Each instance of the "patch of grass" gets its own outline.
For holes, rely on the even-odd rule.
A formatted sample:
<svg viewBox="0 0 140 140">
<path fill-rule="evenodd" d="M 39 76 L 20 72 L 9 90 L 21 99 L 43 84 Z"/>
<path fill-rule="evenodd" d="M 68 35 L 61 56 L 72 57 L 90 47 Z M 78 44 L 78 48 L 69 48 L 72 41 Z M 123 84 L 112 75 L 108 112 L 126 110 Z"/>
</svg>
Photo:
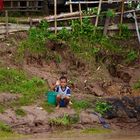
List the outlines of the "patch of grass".
<svg viewBox="0 0 140 140">
<path fill-rule="evenodd" d="M 72 107 L 76 110 L 78 111 L 86 109 L 90 107 L 91 107 L 91 105 L 90 101 L 84 100 L 79 100 L 81 101 L 75 100 L 73 100 L 73 104 Z"/>
<path fill-rule="evenodd" d="M 8 132 L 12 132 L 12 131 L 11 127 L 6 124 L 2 122 L 0 122 L 0 131 Z"/>
<path fill-rule="evenodd" d="M 49 122 L 51 125 L 60 126 L 69 126 L 71 124 L 70 121 L 69 116 L 65 114 L 63 115 L 65 116 L 61 117 L 53 118 L 49 120 Z"/>
<path fill-rule="evenodd" d="M 118 26 L 120 30 L 120 34 L 119 35 L 120 39 L 127 39 L 131 37 L 131 33 L 129 29 L 127 24 L 119 24 Z"/>
<path fill-rule="evenodd" d="M 136 89 L 140 89 L 140 80 L 138 80 L 135 84 L 134 82 L 133 88 Z"/>
<path fill-rule="evenodd" d="M 100 134 L 111 133 L 111 130 L 107 129 L 95 128 L 88 128 L 84 130 L 83 129 L 82 133 L 91 134 Z"/>
<path fill-rule="evenodd" d="M 54 54 L 54 58 L 56 62 L 57 63 L 61 63 L 62 62 L 62 58 L 60 54 L 56 53 Z"/>
<path fill-rule="evenodd" d="M 112 106 L 108 103 L 104 101 L 97 101 L 95 105 L 95 111 L 101 114 L 102 115 L 104 115 L 104 113 L 112 108 Z"/>
<path fill-rule="evenodd" d="M 13 104 L 21 106 L 22 105 L 27 105 L 32 103 L 47 91 L 47 88 L 45 84 L 45 81 L 37 77 L 32 77 L 34 78 L 29 79 L 27 74 L 22 71 L 14 70 L 16 69 L 6 68 L 0 68 L 0 82 L 1 80 L 0 87 L 0 91 L 3 92 L 8 92 L 22 94 L 22 96 L 19 100 L 14 102 Z"/>
<path fill-rule="evenodd" d="M 61 117 L 53 118 L 49 120 L 49 122 L 51 125 L 60 126 L 69 126 L 78 122 L 79 120 L 79 115 L 76 114 L 72 116 L 70 116 L 66 114 L 65 114 Z"/>
<path fill-rule="evenodd" d="M 4 113 L 5 109 L 5 108 L 1 103 L 0 105 L 0 113 Z"/>
<path fill-rule="evenodd" d="M 0 139 L 3 140 L 8 140 L 10 138 L 15 138 L 19 137 L 19 135 L 12 132 L 10 132 L 0 131 Z"/>
<path fill-rule="evenodd" d="M 138 53 L 136 51 L 132 50 L 128 52 L 130 53 L 127 54 L 126 61 L 128 63 L 134 62 L 138 57 Z"/>
<path fill-rule="evenodd" d="M 23 117 L 26 116 L 26 113 L 23 109 L 19 108 L 15 110 L 16 115 L 19 116 Z"/>
</svg>

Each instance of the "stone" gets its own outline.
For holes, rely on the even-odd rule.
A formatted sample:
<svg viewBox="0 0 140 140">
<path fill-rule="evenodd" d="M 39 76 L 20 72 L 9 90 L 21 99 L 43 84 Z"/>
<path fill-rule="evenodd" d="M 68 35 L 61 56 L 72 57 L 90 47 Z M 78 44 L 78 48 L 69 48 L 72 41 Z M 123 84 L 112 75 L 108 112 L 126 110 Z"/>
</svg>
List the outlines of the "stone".
<svg viewBox="0 0 140 140">
<path fill-rule="evenodd" d="M 120 95 L 121 85 L 116 83 L 114 85 L 113 83 L 110 87 L 109 85 L 108 88 L 106 90 L 107 94 L 110 95 Z"/>
<path fill-rule="evenodd" d="M 80 123 L 83 124 L 91 124 L 100 123 L 99 120 L 98 116 L 90 113 L 88 113 L 84 111 L 82 112 L 81 112 L 79 117 L 80 119 Z"/>
<path fill-rule="evenodd" d="M 1 93 L 0 96 L 0 103 L 10 102 L 16 100 L 20 98 L 20 95 L 8 93 Z"/>
<path fill-rule="evenodd" d="M 99 84 L 98 86 L 97 82 L 96 84 L 92 84 L 87 87 L 87 88 L 89 92 L 90 93 L 96 95 L 94 96 L 99 96 L 99 97 L 104 95 L 104 93 L 101 88 Z"/>
<path fill-rule="evenodd" d="M 134 98 L 135 106 L 140 106 L 140 96 L 138 97 L 136 97 Z"/>
<path fill-rule="evenodd" d="M 108 110 L 104 115 L 103 114 L 104 118 L 108 119 L 112 119 L 117 117 L 117 113 L 112 109 L 113 110 Z"/>
<path fill-rule="evenodd" d="M 131 118 L 136 118 L 137 116 L 136 111 L 133 109 L 125 109 L 125 111 L 128 117 Z"/>
</svg>

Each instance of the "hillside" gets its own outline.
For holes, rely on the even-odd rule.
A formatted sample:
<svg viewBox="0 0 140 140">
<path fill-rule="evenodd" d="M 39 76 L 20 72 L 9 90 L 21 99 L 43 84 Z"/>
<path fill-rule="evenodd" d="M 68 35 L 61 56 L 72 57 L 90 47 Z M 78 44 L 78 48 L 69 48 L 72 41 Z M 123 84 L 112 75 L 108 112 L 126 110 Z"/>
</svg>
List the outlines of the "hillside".
<svg viewBox="0 0 140 140">
<path fill-rule="evenodd" d="M 28 134 L 52 131 L 59 126 L 68 128 L 79 129 L 83 129 L 100 126 L 101 126 L 98 116 L 92 113 L 95 111 L 102 114 L 112 129 L 132 129 L 128 126 L 131 122 L 131 127 L 135 130 L 139 130 L 139 119 L 140 115 L 139 110 L 140 102 L 139 98 L 140 86 L 140 72 L 139 45 L 136 38 L 132 37 L 126 29 L 122 30 L 121 35 L 117 34 L 112 37 L 103 37 L 99 29 L 94 29 L 94 26 L 86 19 L 85 19 L 81 28 L 80 22 L 76 21 L 73 26 L 73 31 L 69 31 L 65 29 L 62 30 L 56 35 L 48 30 L 48 24 L 44 21 L 37 27 L 29 30 L 29 32 L 22 32 L 11 35 L 7 39 L 0 41 L 0 78 L 1 82 L 0 87 L 0 118 L 1 122 L 0 126 L 0 130 L 10 133 L 13 131 L 24 134 Z M 49 89 L 51 84 L 55 82 L 61 75 L 66 75 L 69 80 L 69 85 L 72 89 L 72 106 L 70 110 L 63 108 L 56 110 L 54 106 L 49 105 L 46 100 L 45 94 Z"/>
</svg>

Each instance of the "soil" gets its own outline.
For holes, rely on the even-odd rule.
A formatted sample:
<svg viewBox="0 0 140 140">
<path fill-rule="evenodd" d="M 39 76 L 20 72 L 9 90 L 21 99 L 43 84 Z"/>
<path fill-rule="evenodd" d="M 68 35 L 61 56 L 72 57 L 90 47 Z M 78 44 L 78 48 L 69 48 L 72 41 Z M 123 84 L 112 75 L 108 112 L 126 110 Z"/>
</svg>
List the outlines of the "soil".
<svg viewBox="0 0 140 140">
<path fill-rule="evenodd" d="M 126 96 L 130 98 L 134 97 L 138 97 L 140 91 L 136 91 L 132 88 L 134 83 L 138 81 L 140 77 L 140 64 L 138 59 L 134 65 L 126 66 L 118 63 L 115 67 L 111 66 L 109 70 L 104 64 L 93 62 L 88 62 L 74 55 L 68 48 L 64 42 L 56 42 L 50 41 L 45 44 L 50 48 L 50 52 L 56 52 L 60 54 L 63 60 L 58 64 L 55 60 L 45 61 L 42 56 L 33 58 L 30 54 L 26 55 L 24 60 L 20 63 L 16 63 L 14 60 L 17 47 L 20 40 L 27 37 L 26 33 L 19 33 L 15 35 L 10 36 L 8 40 L 4 40 L 0 42 L 0 66 L 8 67 L 25 70 L 30 76 L 36 76 L 40 77 L 46 81 L 49 86 L 53 83 L 62 75 L 66 75 L 69 80 L 69 85 L 72 89 L 73 93 L 73 98 L 77 99 L 75 100 L 88 99 L 93 100 L 93 104 L 96 99 L 100 99 L 101 96 L 105 100 L 112 97 L 119 98 L 122 102 L 122 97 Z M 72 109 L 61 109 L 54 112 L 50 114 L 41 108 L 37 105 L 25 106 L 21 107 L 28 115 L 24 117 L 20 117 L 16 115 L 14 109 L 10 108 L 0 115 L 0 120 L 5 122 L 9 124 L 13 129 L 15 131 L 19 133 L 29 134 L 36 133 L 44 132 L 53 131 L 54 127 L 49 124 L 49 118 L 57 117 L 61 117 L 62 115 L 67 114 L 72 117 L 78 113 Z M 126 111 L 124 114 L 124 109 L 118 109 L 122 111 L 119 112 L 120 116 L 116 116 L 112 118 L 106 117 L 106 121 L 110 124 L 111 128 L 120 129 L 129 129 L 130 123 L 131 123 L 132 128 L 140 130 L 139 124 L 139 120 L 138 116 L 132 119 L 127 116 L 127 122 L 126 119 Z M 97 116 L 92 114 L 92 112 L 86 110 L 80 113 L 80 120 L 76 125 L 72 125 L 72 128 L 81 129 L 88 127 L 102 126 Z M 21 97 L 16 95 L 8 93 L 0 93 L 0 103 L 7 102 L 11 100 L 16 100 Z M 139 103 L 138 105 L 133 106 L 133 108 L 139 107 Z M 137 108 L 137 114 L 140 112 Z M 131 109 L 134 111 L 136 109 Z M 129 41 L 126 42 L 129 44 Z"/>
</svg>

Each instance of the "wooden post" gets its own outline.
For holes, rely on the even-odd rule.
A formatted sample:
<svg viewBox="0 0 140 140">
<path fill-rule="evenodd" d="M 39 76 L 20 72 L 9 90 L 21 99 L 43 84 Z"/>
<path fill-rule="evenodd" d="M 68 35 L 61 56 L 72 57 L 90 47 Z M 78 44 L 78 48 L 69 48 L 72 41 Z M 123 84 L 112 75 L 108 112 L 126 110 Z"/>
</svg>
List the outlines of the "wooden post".
<svg viewBox="0 0 140 140">
<path fill-rule="evenodd" d="M 121 25 L 123 23 L 123 19 L 124 9 L 124 0 L 122 0 L 121 8 L 121 12 L 120 23 Z M 122 31 L 120 28 L 119 33 L 120 36 L 122 32 Z"/>
<path fill-rule="evenodd" d="M 6 29 L 6 38 L 8 35 L 8 11 L 6 9 L 5 13 L 5 17 Z"/>
<path fill-rule="evenodd" d="M 81 26 L 82 24 L 82 12 L 81 7 L 81 3 L 79 1 L 79 8 L 80 16 L 79 14 L 80 20 Z"/>
<path fill-rule="evenodd" d="M 106 16 L 105 25 L 104 26 L 103 35 L 105 35 L 106 37 L 107 33 L 107 32 L 110 20 L 110 17 Z"/>
<path fill-rule="evenodd" d="M 70 10 L 71 14 L 73 12 L 72 3 L 71 5 L 71 0 L 69 0 L 70 4 Z"/>
<path fill-rule="evenodd" d="M 140 34 L 138 25 L 137 18 L 135 11 L 133 13 L 135 22 L 136 30 L 138 38 L 139 44 L 140 42 Z"/>
<path fill-rule="evenodd" d="M 70 13 L 74 12 L 73 11 L 73 9 L 72 5 L 71 0 L 69 0 L 70 4 Z M 74 24 L 73 20 L 72 19 L 72 28 Z M 72 30 L 74 31 L 73 27 Z"/>
<path fill-rule="evenodd" d="M 55 34 L 57 34 L 57 0 L 54 0 L 54 16 L 55 20 L 54 24 L 55 28 Z"/>
<path fill-rule="evenodd" d="M 101 10 L 102 0 L 100 0 L 99 3 L 98 10 L 95 23 L 95 27 L 97 27 L 99 19 L 99 15 Z"/>
<path fill-rule="evenodd" d="M 30 28 L 33 26 L 33 22 L 31 17 L 29 18 Z"/>
<path fill-rule="evenodd" d="M 120 24 L 124 23 L 123 22 L 123 18 L 124 10 L 124 0 L 122 0 L 121 11 Z"/>
</svg>

